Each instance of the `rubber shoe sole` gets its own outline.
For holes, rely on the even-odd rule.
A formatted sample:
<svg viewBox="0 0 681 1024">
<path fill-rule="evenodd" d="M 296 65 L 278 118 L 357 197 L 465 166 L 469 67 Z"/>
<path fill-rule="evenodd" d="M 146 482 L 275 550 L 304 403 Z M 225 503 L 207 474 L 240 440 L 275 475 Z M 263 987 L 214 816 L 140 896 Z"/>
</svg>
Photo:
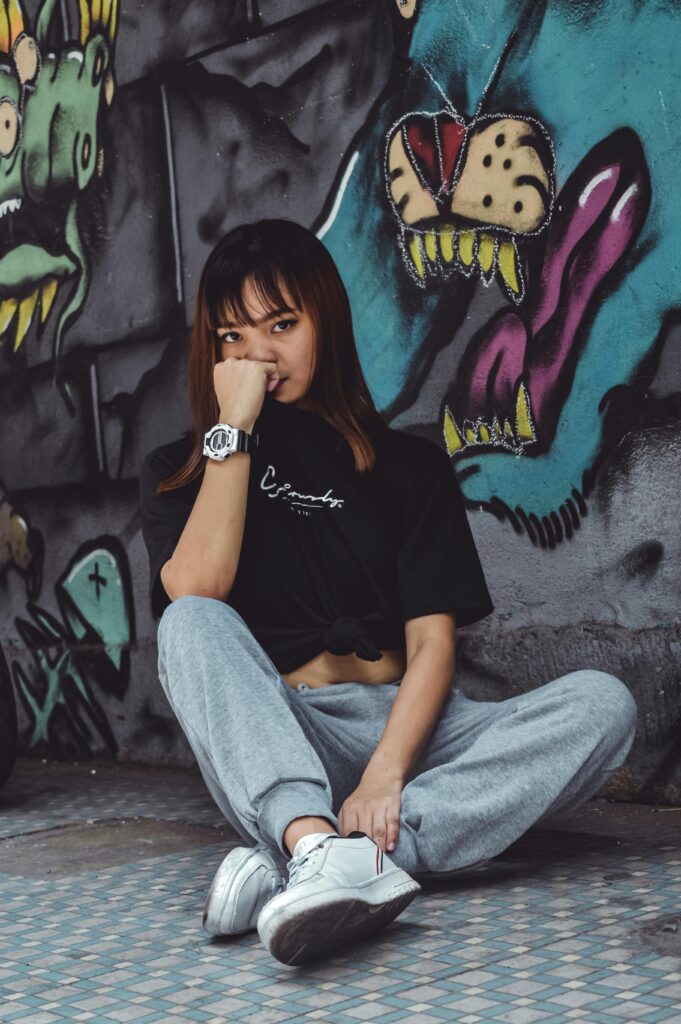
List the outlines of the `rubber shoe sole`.
<svg viewBox="0 0 681 1024">
<path fill-rule="evenodd" d="M 353 888 L 327 899 L 318 893 L 310 894 L 289 905 L 275 898 L 264 909 L 258 919 L 257 928 L 261 940 L 275 958 L 286 965 L 298 965 L 315 959 L 331 950 L 339 948 L 353 940 L 374 934 L 391 922 L 405 909 L 421 889 L 420 884 L 409 877 L 407 881 L 393 883 L 380 901 L 369 902 L 362 888 Z"/>
</svg>

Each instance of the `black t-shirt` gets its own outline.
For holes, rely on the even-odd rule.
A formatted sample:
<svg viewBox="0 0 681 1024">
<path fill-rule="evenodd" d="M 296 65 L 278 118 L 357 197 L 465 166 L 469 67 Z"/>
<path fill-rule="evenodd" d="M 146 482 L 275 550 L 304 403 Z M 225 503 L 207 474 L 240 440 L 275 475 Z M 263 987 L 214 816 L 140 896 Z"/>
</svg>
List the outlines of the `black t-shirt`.
<svg viewBox="0 0 681 1024">
<path fill-rule="evenodd" d="M 341 434 L 316 413 L 279 401 L 266 392 L 254 429 L 260 444 L 250 461 L 245 528 L 237 574 L 228 598 L 282 675 L 294 670 L 326 649 L 335 654 L 356 653 L 367 660 L 376 660 L 381 649 L 405 649 L 404 620 L 433 613 L 456 611 L 458 627 L 486 617 L 493 608 L 465 510 L 464 500 L 447 452 L 429 439 L 383 425 L 370 430 L 378 458 L 372 471 L 357 473 L 351 448 Z M 160 579 L 161 566 L 172 555 L 202 483 L 203 471 L 186 486 L 156 495 L 155 486 L 181 466 L 191 450 L 190 433 L 147 454 L 139 477 L 143 536 L 149 554 L 152 614 L 159 617 L 170 602 Z"/>
</svg>

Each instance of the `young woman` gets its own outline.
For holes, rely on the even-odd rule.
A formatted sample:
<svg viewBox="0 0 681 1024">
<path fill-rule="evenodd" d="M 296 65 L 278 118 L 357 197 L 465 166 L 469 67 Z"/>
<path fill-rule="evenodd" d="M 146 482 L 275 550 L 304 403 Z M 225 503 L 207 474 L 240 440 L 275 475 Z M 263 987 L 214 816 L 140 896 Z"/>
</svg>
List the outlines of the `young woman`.
<svg viewBox="0 0 681 1024">
<path fill-rule="evenodd" d="M 283 963 L 298 964 L 394 920 L 421 888 L 417 879 L 452 872 L 496 856 L 541 818 L 590 798 L 623 762 L 633 741 L 637 707 L 625 684 L 606 672 L 582 669 L 500 702 L 474 701 L 454 686 L 456 628 L 480 620 L 493 610 L 455 474 L 445 448 L 424 437 L 387 427 L 372 402 L 355 349 L 348 298 L 329 252 L 311 232 L 290 222 L 272 219 L 234 229 L 213 248 L 200 278 L 187 371 L 192 424 L 186 434 L 148 454 L 139 478 L 143 531 L 150 559 L 152 611 L 159 616 L 158 669 L 163 688 L 198 760 L 205 782 L 223 814 L 246 842 L 224 857 L 208 894 L 203 925 L 211 934 L 232 935 L 256 929 L 267 949 Z M 385 339 L 385 373 L 399 339 Z"/>
</svg>

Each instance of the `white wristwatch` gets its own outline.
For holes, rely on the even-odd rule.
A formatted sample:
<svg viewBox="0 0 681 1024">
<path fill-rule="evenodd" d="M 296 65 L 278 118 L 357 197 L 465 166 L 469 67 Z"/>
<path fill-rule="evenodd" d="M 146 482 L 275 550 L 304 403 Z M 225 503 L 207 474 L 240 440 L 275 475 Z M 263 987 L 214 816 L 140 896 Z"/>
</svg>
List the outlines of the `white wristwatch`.
<svg viewBox="0 0 681 1024">
<path fill-rule="evenodd" d="M 259 437 L 256 433 L 251 434 L 244 430 L 227 423 L 217 423 L 205 433 L 204 438 L 203 454 L 216 461 L 222 461 L 237 452 L 253 452 L 258 448 Z"/>
</svg>

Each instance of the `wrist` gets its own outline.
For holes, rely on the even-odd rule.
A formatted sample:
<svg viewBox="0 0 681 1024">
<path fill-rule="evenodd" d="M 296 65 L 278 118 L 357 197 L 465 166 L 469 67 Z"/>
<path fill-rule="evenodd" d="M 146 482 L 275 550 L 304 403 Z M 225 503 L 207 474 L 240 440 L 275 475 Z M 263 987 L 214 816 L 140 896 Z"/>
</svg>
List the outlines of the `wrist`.
<svg viewBox="0 0 681 1024">
<path fill-rule="evenodd" d="M 255 424 L 255 420 L 247 418 L 221 410 L 219 414 L 219 422 L 226 423 L 243 430 L 250 434 L 253 432 Z"/>
<path fill-rule="evenodd" d="M 362 780 L 373 779 L 379 778 L 384 782 L 391 783 L 397 785 L 404 786 L 408 773 L 404 766 L 393 760 L 388 761 L 373 756 L 369 761 L 362 774 Z"/>
</svg>

